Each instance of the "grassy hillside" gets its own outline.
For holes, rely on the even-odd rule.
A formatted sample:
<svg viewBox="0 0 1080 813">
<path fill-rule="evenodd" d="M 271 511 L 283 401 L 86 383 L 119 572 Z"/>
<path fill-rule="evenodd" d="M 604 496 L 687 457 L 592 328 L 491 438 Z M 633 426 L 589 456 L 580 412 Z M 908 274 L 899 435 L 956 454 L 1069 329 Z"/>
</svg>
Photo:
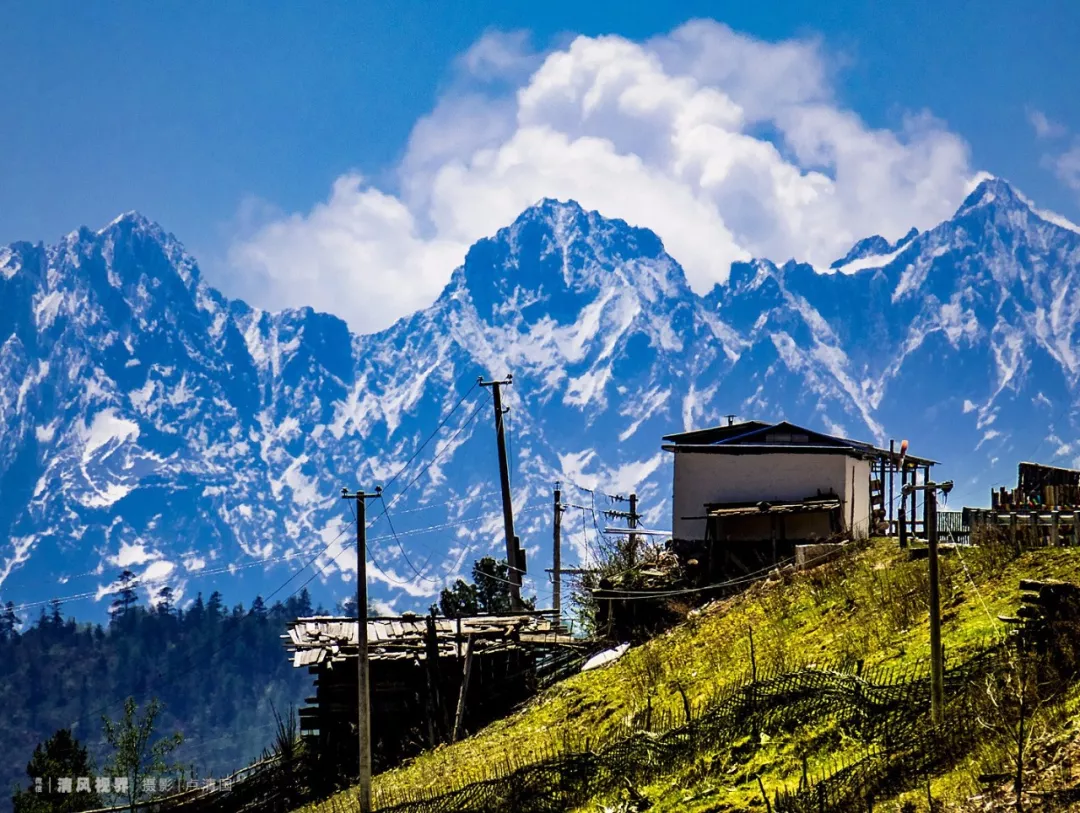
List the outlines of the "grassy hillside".
<svg viewBox="0 0 1080 813">
<path fill-rule="evenodd" d="M 462 782 L 503 774 L 510 754 L 519 762 L 561 750 L 579 750 L 618 738 L 629 729 L 683 720 L 687 704 L 694 713 L 709 706 L 726 686 L 745 682 L 751 669 L 751 644 L 758 674 L 776 674 L 812 665 L 842 668 L 862 662 L 863 675 L 919 669 L 928 656 L 927 565 L 886 540 L 876 540 L 819 569 L 757 583 L 741 595 L 691 612 L 680 626 L 642 646 L 607 667 L 578 675 L 553 687 L 513 715 L 454 745 L 441 747 L 375 779 L 376 790 L 435 793 Z M 812 775 L 827 771 L 843 758 L 857 759 L 867 748 L 847 727 L 827 718 L 703 746 L 693 761 L 648 784 L 595 798 L 581 810 L 638 810 L 644 797 L 655 811 L 764 810 L 760 785 L 772 792 L 797 787 L 805 765 Z M 942 563 L 943 637 L 948 664 L 957 664 L 1000 641 L 1006 630 L 996 615 L 1016 612 L 1020 578 L 1080 581 L 1080 548 L 1037 549 L 1018 555 L 1004 547 L 990 546 L 944 556 Z M 930 796 L 957 804 L 986 790 L 975 778 L 1008 766 L 1008 736 L 988 733 L 978 746 L 930 782 Z M 1071 691 L 1062 702 L 1040 709 L 1038 736 L 1030 743 L 1034 762 L 1059 760 L 1051 776 L 1034 764 L 1031 782 L 1075 783 L 1067 767 L 1071 729 L 1066 719 L 1076 699 Z M 921 787 L 879 809 L 898 809 L 902 800 L 926 810 L 928 791 Z M 307 811 L 349 810 L 356 806 L 347 792 Z"/>
</svg>

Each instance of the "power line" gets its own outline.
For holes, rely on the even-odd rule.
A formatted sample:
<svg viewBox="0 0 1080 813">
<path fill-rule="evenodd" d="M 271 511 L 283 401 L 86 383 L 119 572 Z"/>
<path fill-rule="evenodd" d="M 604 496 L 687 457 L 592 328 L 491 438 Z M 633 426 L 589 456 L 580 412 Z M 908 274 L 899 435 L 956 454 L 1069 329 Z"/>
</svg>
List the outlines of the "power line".
<svg viewBox="0 0 1080 813">
<path fill-rule="evenodd" d="M 433 431 L 413 453 L 384 487 L 384 489 L 389 489 L 394 483 L 422 451 L 427 445 L 441 430 L 457 410 L 468 397 L 477 388 L 477 384 L 475 381 L 470 388 L 465 392 L 450 411 L 446 414 Z M 401 491 L 407 490 L 408 486 Z"/>
<path fill-rule="evenodd" d="M 772 571 L 794 560 L 793 556 L 780 561 L 724 582 L 693 588 L 680 588 L 663 591 L 604 589 L 605 594 L 616 594 L 620 597 L 616 600 L 643 600 L 703 592 L 720 588 L 740 585 L 768 578 Z M 807 564 L 817 561 L 832 554 L 831 550 L 808 560 Z M 873 517 L 873 508 L 869 513 L 860 518 L 860 523 Z M 895 502 L 902 495 L 897 495 L 891 502 Z"/>
<path fill-rule="evenodd" d="M 411 481 L 402 489 L 396 495 L 388 504 L 380 493 L 380 498 L 383 504 L 383 511 L 375 521 L 382 516 L 386 516 L 394 538 L 402 555 L 410 568 L 416 573 L 419 578 L 427 579 L 412 563 L 400 542 L 394 529 L 389 513 L 390 507 L 395 504 L 400 497 L 428 471 L 451 446 L 454 439 L 475 420 L 484 404 L 481 402 L 467 419 L 449 438 L 443 448 L 439 450 L 429 463 L 423 467 Z"/>
<path fill-rule="evenodd" d="M 172 670 L 168 676 L 173 680 L 189 673 L 198 667 L 204 667 L 209 660 L 244 636 L 247 631 L 240 627 L 235 634 L 227 638 L 205 655 L 191 660 L 187 668 L 179 671 Z M 124 701 L 119 701 L 102 706 L 93 713 L 81 715 L 73 724 L 72 729 L 79 722 L 86 720 L 92 717 L 101 716 Z M 280 592 L 301 571 L 297 571 L 292 577 L 266 596 L 264 601 L 268 601 Z M 349 523 L 342 528 L 337 537 L 329 544 L 332 545 L 351 528 L 353 524 Z M 305 585 L 301 585 L 286 597 L 286 601 L 301 591 Z M 160 669 L 152 678 L 154 682 L 164 674 Z M 152 692 L 149 688 L 139 695 L 143 697 Z"/>
<path fill-rule="evenodd" d="M 402 556 L 409 567 L 415 573 L 417 577 L 431 583 L 437 584 L 441 583 L 441 580 L 432 579 L 424 574 L 414 566 L 399 538 L 393 524 L 389 511 L 389 506 L 384 503 L 384 513 L 390 528 L 392 536 Z M 380 493 L 380 500 L 382 498 Z"/>
</svg>

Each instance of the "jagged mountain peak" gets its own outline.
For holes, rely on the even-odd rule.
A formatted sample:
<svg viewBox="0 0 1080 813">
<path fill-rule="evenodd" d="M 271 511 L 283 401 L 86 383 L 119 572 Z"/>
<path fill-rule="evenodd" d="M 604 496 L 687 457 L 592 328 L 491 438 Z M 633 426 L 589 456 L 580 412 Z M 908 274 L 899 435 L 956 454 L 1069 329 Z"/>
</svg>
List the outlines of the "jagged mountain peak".
<svg viewBox="0 0 1080 813">
<path fill-rule="evenodd" d="M 587 210 L 573 199 L 562 201 L 551 198 L 544 198 L 521 213 L 510 226 L 499 230 L 492 239 L 517 245 L 524 235 L 541 234 L 561 250 L 579 249 L 599 254 L 607 254 L 616 259 L 632 254 L 635 258 L 643 255 L 657 257 L 665 253 L 663 244 L 658 235 L 649 229 L 631 225 L 622 219 L 607 217 L 595 210 Z"/>
<path fill-rule="evenodd" d="M 1029 214 L 1033 211 L 1031 202 L 1021 194 L 1006 180 L 993 176 L 989 176 L 980 181 L 976 187 L 967 197 L 954 215 L 955 220 L 966 216 L 977 210 L 991 207 L 997 211 L 1021 211 Z"/>
<path fill-rule="evenodd" d="M 101 234 L 114 229 L 137 229 L 145 231 L 154 231 L 164 233 L 160 225 L 136 210 L 130 210 L 119 215 L 96 232 Z"/>
<path fill-rule="evenodd" d="M 0 587 L 15 600 L 62 595 L 57 576 L 105 571 L 138 554 L 135 568 L 207 588 L 199 569 L 301 553 L 308 559 L 328 544 L 326 600 L 341 596 L 334 540 L 343 529 L 339 486 L 388 482 L 481 372 L 498 377 L 513 371 L 514 491 L 538 592 L 542 587 L 550 481 L 562 479 L 618 494 L 637 490 L 653 527 L 667 527 L 670 471 L 658 440 L 667 431 L 718 422 L 723 412 L 776 416 L 867 440 L 910 435 L 913 446 L 950 464 L 947 474 L 982 478 L 967 494 L 1008 478 L 1012 451 L 1050 424 L 1062 442 L 1046 452 L 1052 457 L 1071 443 L 1067 414 L 1032 423 L 1026 416 L 1034 407 L 1075 403 L 1080 356 L 1075 234 L 1057 228 L 1003 181 L 981 183 L 955 217 L 926 232 L 861 240 L 845 259 L 865 266 L 844 274 L 820 274 L 806 264 L 736 263 L 726 284 L 698 298 L 655 233 L 568 202 L 544 198 L 470 251 L 437 302 L 376 335 L 352 336 L 340 319 L 304 308 L 270 313 L 224 298 L 197 277 L 197 266 L 173 237 L 135 211 L 97 231 L 81 230 L 74 244 L 0 250 L 0 420 Z M 440 456 L 427 473 L 415 462 L 397 483 L 416 482 L 394 510 L 400 542 L 387 526 L 372 529 L 376 598 L 413 610 L 482 554 L 499 551 L 501 528 L 493 485 L 492 431 L 464 410 L 449 418 L 434 446 Z M 249 596 L 267 585 L 252 569 Z M 71 593 L 94 588 L 86 574 Z M 271 587 L 286 575 L 268 568 Z"/>
<path fill-rule="evenodd" d="M 884 237 L 880 235 L 875 235 L 858 241 L 846 255 L 830 264 L 830 269 L 838 269 L 868 257 L 887 255 L 894 252 L 918 236 L 919 230 L 913 226 L 906 234 L 895 242 L 891 243 Z"/>
<path fill-rule="evenodd" d="M 568 316 L 594 299 L 598 292 L 632 291 L 648 304 L 691 294 L 682 267 L 667 254 L 659 237 L 649 229 L 632 226 L 623 220 L 606 217 L 596 211 L 587 211 L 574 200 L 562 201 L 546 198 L 522 212 L 512 224 L 473 245 L 441 298 L 458 299 L 467 291 L 481 314 L 503 313 L 508 302 L 513 310 L 524 310 L 542 302 Z"/>
</svg>

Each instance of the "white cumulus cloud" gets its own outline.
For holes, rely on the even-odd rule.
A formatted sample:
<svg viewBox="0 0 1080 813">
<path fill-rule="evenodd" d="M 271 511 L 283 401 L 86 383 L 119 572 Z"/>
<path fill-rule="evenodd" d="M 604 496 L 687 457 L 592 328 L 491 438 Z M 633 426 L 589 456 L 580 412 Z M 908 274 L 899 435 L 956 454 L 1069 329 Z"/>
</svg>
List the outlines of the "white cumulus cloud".
<svg viewBox="0 0 1080 813">
<path fill-rule="evenodd" d="M 732 261 L 753 257 L 796 258 L 824 268 L 858 239 L 877 232 L 893 240 L 913 226 L 926 229 L 952 214 L 974 179 L 966 143 L 924 111 L 911 112 L 897 130 L 874 129 L 837 103 L 832 84 L 835 65 L 816 39 L 763 42 L 711 21 L 692 21 L 663 36 L 638 43 L 618 36 L 579 37 L 541 54 L 532 50 L 524 33 L 488 33 L 458 60 L 454 79 L 431 113 L 417 122 L 397 171 L 395 189 L 380 189 L 356 173 L 337 178 L 327 199 L 308 212 L 277 216 L 235 241 L 229 253 L 236 293 L 265 308 L 308 305 L 344 316 L 356 331 L 375 331 L 433 300 L 474 241 L 495 232 L 541 198 L 575 199 L 585 207 L 656 231 L 699 292 L 726 279 Z"/>
</svg>

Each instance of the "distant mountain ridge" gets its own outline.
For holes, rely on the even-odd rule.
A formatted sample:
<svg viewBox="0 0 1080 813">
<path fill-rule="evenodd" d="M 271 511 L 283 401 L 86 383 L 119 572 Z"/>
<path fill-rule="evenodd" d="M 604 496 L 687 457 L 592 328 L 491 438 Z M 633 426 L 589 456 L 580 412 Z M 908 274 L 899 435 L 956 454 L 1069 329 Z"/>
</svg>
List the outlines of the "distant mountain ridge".
<svg viewBox="0 0 1080 813">
<path fill-rule="evenodd" d="M 1080 454 L 1071 420 L 1080 374 L 1080 235 L 1070 223 L 1040 212 L 1001 179 L 988 179 L 972 192 L 952 219 L 893 243 L 878 236 L 861 241 L 825 275 L 807 265 L 759 260 L 734 265 L 728 282 L 699 297 L 655 234 L 568 203 L 544 199 L 491 238 L 476 242 L 435 303 L 377 334 L 356 336 L 336 317 L 301 308 L 271 314 L 225 298 L 202 279 L 197 265 L 172 235 L 134 212 L 97 231 L 81 229 L 54 246 L 17 243 L 0 251 L 0 596 L 25 603 L 60 596 L 99 597 L 122 566 L 144 575 L 147 583 L 168 580 L 187 597 L 216 588 L 242 599 L 273 590 L 320 551 L 326 553 L 283 588 L 285 594 L 310 578 L 313 595 L 328 605 L 349 591 L 355 557 L 340 488 L 388 483 L 438 425 L 444 425 L 386 492 L 393 529 L 377 503 L 370 506 L 373 592 L 385 611 L 426 607 L 443 582 L 502 546 L 490 401 L 470 386 L 477 376 L 515 375 L 509 396 L 515 503 L 535 593 L 548 597 L 550 487 L 556 480 L 597 489 L 573 492 L 579 510 L 563 563 L 584 557 L 604 523 L 605 494 L 638 490 L 648 525 L 670 524 L 670 462 L 660 448 L 661 434 L 720 422 L 724 414 L 781 419 L 876 442 L 907 436 L 914 452 L 943 461 L 942 474 L 958 480 L 953 500 L 983 503 L 990 485 L 1011 482 L 1022 457 L 1070 465 Z"/>
</svg>

